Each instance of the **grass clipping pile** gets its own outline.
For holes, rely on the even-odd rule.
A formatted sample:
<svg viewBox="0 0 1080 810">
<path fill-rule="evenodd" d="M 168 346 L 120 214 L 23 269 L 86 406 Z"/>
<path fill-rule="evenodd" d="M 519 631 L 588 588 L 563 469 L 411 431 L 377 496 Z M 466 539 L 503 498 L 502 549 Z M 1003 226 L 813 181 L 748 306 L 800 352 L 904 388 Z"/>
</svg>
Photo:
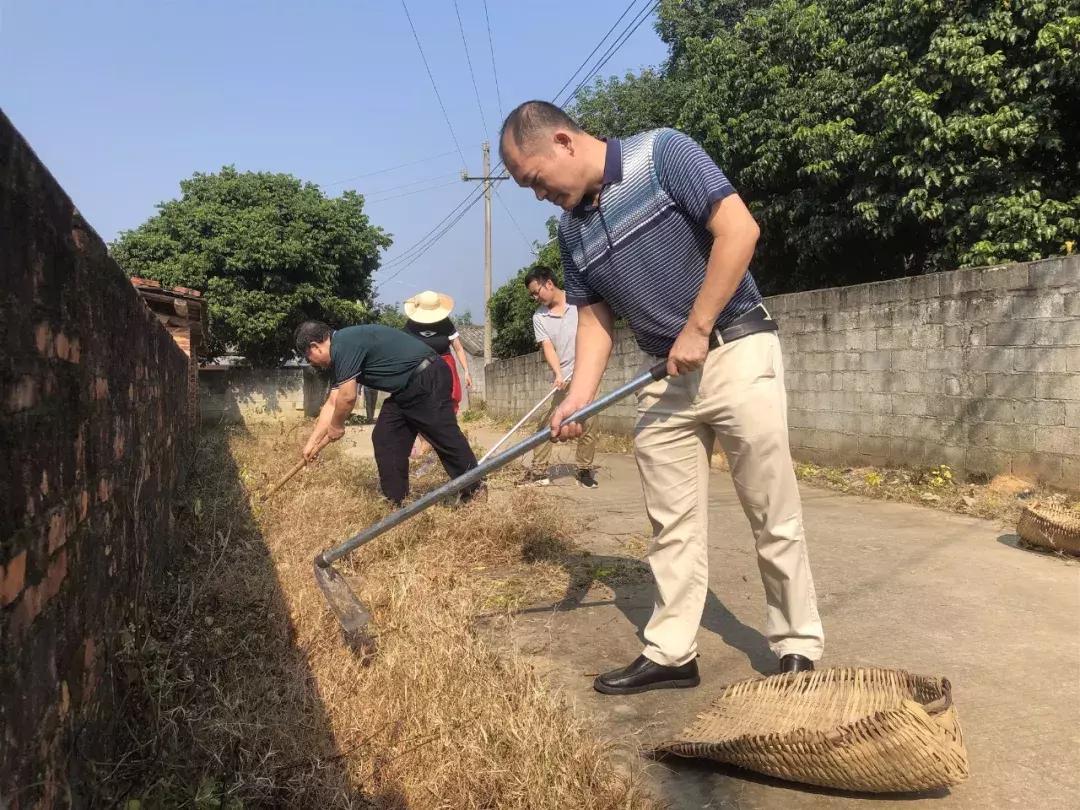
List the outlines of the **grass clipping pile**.
<svg viewBox="0 0 1080 810">
<path fill-rule="evenodd" d="M 367 661 L 349 651 L 314 582 L 311 569 L 313 554 L 388 513 L 376 493 L 374 470 L 326 451 L 326 460 L 281 490 L 268 504 L 255 505 L 254 491 L 276 478 L 298 443 L 279 434 L 205 434 L 190 497 L 188 560 L 165 591 L 149 632 L 130 634 L 125 655 L 132 714 L 130 750 L 105 770 L 114 799 L 138 799 L 154 806 L 176 804 L 212 807 L 250 806 L 464 808 L 654 808 L 641 786 L 641 773 L 613 744 L 590 735 L 562 699 L 505 647 L 476 629 L 476 619 L 500 602 L 492 571 L 533 571 L 540 586 L 563 592 L 568 575 L 555 558 L 569 548 L 561 522 L 532 490 L 495 492 L 490 503 L 452 511 L 439 505 L 337 564 L 373 612 L 380 649 Z"/>
</svg>

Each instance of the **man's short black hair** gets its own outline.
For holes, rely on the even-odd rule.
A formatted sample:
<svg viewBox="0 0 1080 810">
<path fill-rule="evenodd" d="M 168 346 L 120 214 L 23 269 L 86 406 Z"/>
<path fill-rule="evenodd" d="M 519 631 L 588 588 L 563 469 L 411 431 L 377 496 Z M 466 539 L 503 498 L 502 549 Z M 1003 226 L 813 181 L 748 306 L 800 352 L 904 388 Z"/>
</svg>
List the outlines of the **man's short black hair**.
<svg viewBox="0 0 1080 810">
<path fill-rule="evenodd" d="M 584 132 L 578 123 L 558 106 L 544 100 L 530 100 L 519 105 L 507 116 L 500 130 L 500 155 L 504 157 L 503 146 L 507 132 L 518 149 L 524 150 L 541 135 L 554 129 L 561 128 L 576 132 Z"/>
<path fill-rule="evenodd" d="M 523 282 L 526 288 L 534 281 L 542 286 L 549 281 L 555 283 L 555 277 L 551 270 L 543 267 L 533 267 L 524 277 Z"/>
<path fill-rule="evenodd" d="M 300 356 L 306 358 L 310 343 L 320 343 L 331 336 L 332 330 L 327 324 L 317 321 L 309 320 L 300 324 L 295 331 L 294 336 L 295 347 Z"/>
</svg>

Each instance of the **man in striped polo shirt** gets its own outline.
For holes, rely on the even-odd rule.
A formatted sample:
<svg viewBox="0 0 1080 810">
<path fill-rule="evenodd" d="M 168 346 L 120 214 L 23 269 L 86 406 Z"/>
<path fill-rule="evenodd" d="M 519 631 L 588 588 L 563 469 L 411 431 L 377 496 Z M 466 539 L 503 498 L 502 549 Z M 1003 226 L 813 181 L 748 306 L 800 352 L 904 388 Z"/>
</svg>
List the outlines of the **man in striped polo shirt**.
<svg viewBox="0 0 1080 810">
<path fill-rule="evenodd" d="M 810 670 L 823 652 L 823 634 L 805 542 L 800 499 L 790 457 L 782 361 L 776 323 L 769 317 L 748 267 L 760 230 L 722 171 L 694 141 L 673 129 L 659 129 L 605 142 L 586 133 L 559 108 L 540 100 L 519 105 L 504 122 L 499 147 L 507 168 L 518 184 L 562 208 L 559 236 L 568 302 L 578 306 L 575 375 L 565 398 L 551 419 L 552 434 L 561 441 L 578 437 L 580 426 L 562 421 L 595 397 L 612 348 L 613 318 L 624 316 L 644 353 L 667 360 L 668 376 L 639 392 L 635 452 L 654 535 L 648 558 L 657 585 L 653 613 L 645 630 L 646 649 L 631 665 L 599 675 L 593 686 L 611 695 L 698 685 L 696 638 L 708 590 L 707 559 L 709 458 L 715 437 L 726 452 L 738 496 L 752 527 L 767 604 L 765 635 L 784 672 Z"/>
</svg>

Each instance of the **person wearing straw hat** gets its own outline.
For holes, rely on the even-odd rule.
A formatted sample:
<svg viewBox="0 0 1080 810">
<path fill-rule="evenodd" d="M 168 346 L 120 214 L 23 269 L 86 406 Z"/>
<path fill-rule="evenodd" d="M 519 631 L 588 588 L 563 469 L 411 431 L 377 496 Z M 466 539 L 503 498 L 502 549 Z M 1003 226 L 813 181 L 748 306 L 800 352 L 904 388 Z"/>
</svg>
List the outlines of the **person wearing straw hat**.
<svg viewBox="0 0 1080 810">
<path fill-rule="evenodd" d="M 461 380 L 454 357 L 451 353 L 452 349 L 465 373 L 465 386 L 471 390 L 472 380 L 466 355 L 457 330 L 449 316 L 453 309 L 454 302 L 451 296 L 428 290 L 420 293 L 406 300 L 403 307 L 407 320 L 404 329 L 418 338 L 435 351 L 447 365 L 453 378 L 450 396 L 454 413 L 458 413 L 462 396 Z M 429 444 L 421 434 L 413 449 L 413 456 L 423 456 L 431 449 Z"/>
<path fill-rule="evenodd" d="M 451 396 L 454 412 L 458 412 L 462 395 L 462 387 L 454 355 L 465 373 L 465 388 L 472 389 L 472 380 L 468 364 L 468 359 L 457 330 L 449 316 L 453 309 L 454 303 L 451 296 L 429 290 L 420 293 L 406 300 L 403 307 L 407 320 L 404 329 L 417 337 L 435 351 L 447 365 L 453 376 L 453 385 Z"/>
<path fill-rule="evenodd" d="M 317 455 L 325 437 L 334 442 L 343 436 L 345 422 L 357 400 L 358 384 L 389 393 L 380 411 L 371 437 L 383 496 L 399 507 L 409 493 L 409 452 L 418 434 L 423 433 L 431 443 L 450 478 L 456 478 L 478 465 L 476 458 L 458 424 L 450 402 L 451 378 L 446 364 L 426 344 L 402 330 L 379 324 L 366 324 L 335 330 L 318 321 L 305 321 L 294 331 L 296 350 L 315 367 L 331 370 L 331 390 L 302 454 L 310 461 Z M 462 491 L 460 501 L 465 502 L 486 494 L 486 486 L 480 481 Z"/>
<path fill-rule="evenodd" d="M 656 584 L 653 612 L 644 631 L 645 649 L 631 664 L 598 675 L 593 687 L 605 694 L 631 694 L 653 689 L 693 687 L 699 683 L 696 639 L 708 593 L 709 457 L 718 441 L 729 460 L 733 484 L 751 529 L 766 600 L 765 635 L 783 673 L 811 670 L 823 654 L 824 638 L 808 556 L 799 494 L 790 453 L 783 362 L 776 322 L 769 316 L 749 267 L 760 231 L 755 220 L 723 172 L 694 140 L 666 127 L 606 141 L 588 134 L 561 109 L 545 101 L 526 101 L 505 119 L 500 134 L 500 153 L 515 182 L 563 209 L 557 233 L 568 301 L 578 306 L 574 377 L 550 424 L 554 440 L 578 438 L 582 426 L 564 420 L 594 399 L 612 351 L 615 314 L 625 318 L 649 366 L 666 358 L 668 375 L 638 392 L 635 454 L 654 537 L 647 556 Z"/>
</svg>

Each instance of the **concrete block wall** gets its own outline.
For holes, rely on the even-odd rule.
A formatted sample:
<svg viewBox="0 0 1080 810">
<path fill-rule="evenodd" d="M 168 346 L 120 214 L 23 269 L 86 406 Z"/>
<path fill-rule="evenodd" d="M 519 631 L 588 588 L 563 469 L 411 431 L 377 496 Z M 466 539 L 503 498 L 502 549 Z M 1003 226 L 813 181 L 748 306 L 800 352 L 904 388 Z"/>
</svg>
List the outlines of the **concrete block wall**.
<svg viewBox="0 0 1080 810">
<path fill-rule="evenodd" d="M 797 457 L 829 464 L 948 465 L 967 472 L 994 474 L 1007 471 L 1080 491 L 1080 257 L 1074 256 L 996 267 L 976 268 L 853 286 L 773 296 L 765 304 L 780 323 L 785 360 L 792 448 Z M 538 354 L 498 361 L 487 368 L 490 410 L 508 416 L 524 413 L 544 392 L 550 375 Z M 618 335 L 616 356 L 605 377 L 605 390 L 631 377 L 643 360 L 627 334 Z M 629 431 L 633 424 L 633 401 L 618 406 L 604 421 L 607 429 Z"/>
<path fill-rule="evenodd" d="M 79 805 L 89 761 L 109 761 L 110 730 L 116 721 L 110 661 L 121 630 L 139 616 L 144 598 L 175 549 L 173 505 L 191 453 L 186 357 L 106 252 L 106 248 L 6 117 L 0 115 L 0 422 L 0 658 L 0 806 L 13 808 Z"/>
<path fill-rule="evenodd" d="M 199 404 L 203 425 L 244 423 L 302 419 L 305 415 L 304 378 L 302 368 L 262 369 L 205 367 L 199 370 Z"/>
</svg>

